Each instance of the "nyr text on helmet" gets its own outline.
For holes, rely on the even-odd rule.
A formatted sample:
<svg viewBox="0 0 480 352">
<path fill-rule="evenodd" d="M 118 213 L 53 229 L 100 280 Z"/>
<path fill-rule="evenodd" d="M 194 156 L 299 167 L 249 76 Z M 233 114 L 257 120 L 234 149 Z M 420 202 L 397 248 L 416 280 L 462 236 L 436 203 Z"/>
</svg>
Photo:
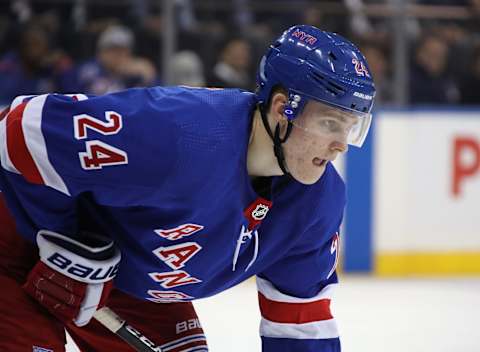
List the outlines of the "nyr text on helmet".
<svg viewBox="0 0 480 352">
<path fill-rule="evenodd" d="M 316 43 L 317 39 L 317 38 L 311 35 L 306 33 L 303 31 L 297 29 L 292 33 L 292 37 L 295 37 L 299 39 L 299 40 L 311 45 L 313 45 Z"/>
</svg>

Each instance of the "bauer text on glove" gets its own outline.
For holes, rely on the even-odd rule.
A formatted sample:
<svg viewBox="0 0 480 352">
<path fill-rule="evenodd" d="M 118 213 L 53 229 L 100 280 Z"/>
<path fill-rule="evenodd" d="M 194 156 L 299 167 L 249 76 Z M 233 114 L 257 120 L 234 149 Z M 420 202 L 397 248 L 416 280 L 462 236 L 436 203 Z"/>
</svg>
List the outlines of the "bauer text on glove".
<svg viewBox="0 0 480 352">
<path fill-rule="evenodd" d="M 110 239 L 99 235 L 82 236 L 81 242 L 61 234 L 45 230 L 40 230 L 37 235 L 37 243 L 39 248 L 40 260 L 29 274 L 24 287 L 28 294 L 36 300 L 49 311 L 63 322 L 68 323 L 72 321 L 78 326 L 86 325 L 90 320 L 97 309 L 103 306 L 113 286 L 113 279 L 116 275 L 121 257 L 119 251 Z"/>
</svg>

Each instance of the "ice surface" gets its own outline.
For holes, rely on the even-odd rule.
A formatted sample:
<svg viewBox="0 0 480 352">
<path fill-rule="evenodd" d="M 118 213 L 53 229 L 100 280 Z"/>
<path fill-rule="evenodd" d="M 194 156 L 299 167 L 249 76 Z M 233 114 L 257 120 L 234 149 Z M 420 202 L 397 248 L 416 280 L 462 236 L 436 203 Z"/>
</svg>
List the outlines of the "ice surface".
<svg viewBox="0 0 480 352">
<path fill-rule="evenodd" d="M 384 279 L 369 277 L 343 276 L 337 290 L 332 310 L 337 319 L 342 338 L 343 352 L 459 352 L 480 352 L 480 278 L 438 278 Z M 260 352 L 260 340 L 258 336 L 259 315 L 256 290 L 254 281 L 250 280 L 241 285 L 214 297 L 197 301 L 195 305 L 202 322 L 212 352 Z M 77 352 L 70 344 L 66 352 Z"/>
</svg>

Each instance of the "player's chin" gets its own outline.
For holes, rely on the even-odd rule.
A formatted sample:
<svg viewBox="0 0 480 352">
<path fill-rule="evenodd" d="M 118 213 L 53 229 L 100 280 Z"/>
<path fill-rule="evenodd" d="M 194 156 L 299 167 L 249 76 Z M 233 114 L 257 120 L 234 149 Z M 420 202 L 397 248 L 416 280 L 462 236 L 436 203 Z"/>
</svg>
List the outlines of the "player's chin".
<svg viewBox="0 0 480 352">
<path fill-rule="evenodd" d="M 312 169 L 309 169 L 308 172 L 296 173 L 292 173 L 292 176 L 299 182 L 305 185 L 311 185 L 315 183 L 320 179 L 323 174 L 325 170 L 325 169 L 324 165 L 323 167 L 316 167 Z"/>
</svg>

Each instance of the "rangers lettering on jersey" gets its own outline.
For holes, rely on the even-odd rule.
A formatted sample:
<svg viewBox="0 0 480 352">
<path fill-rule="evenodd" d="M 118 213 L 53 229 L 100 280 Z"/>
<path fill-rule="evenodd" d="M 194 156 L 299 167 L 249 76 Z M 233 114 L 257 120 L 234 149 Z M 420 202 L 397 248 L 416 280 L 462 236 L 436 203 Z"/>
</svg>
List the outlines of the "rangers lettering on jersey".
<svg viewBox="0 0 480 352">
<path fill-rule="evenodd" d="M 202 282 L 202 280 L 190 276 L 190 274 L 181 270 L 177 270 L 172 272 L 154 273 L 149 273 L 150 277 L 155 281 L 160 283 L 161 286 L 167 289 L 174 287 Z"/>
<path fill-rule="evenodd" d="M 187 223 L 172 229 L 163 230 L 163 229 L 154 230 L 159 236 L 163 237 L 172 241 L 180 239 L 185 237 L 190 236 L 203 229 L 205 226 L 195 224 Z"/>
<path fill-rule="evenodd" d="M 159 247 L 152 251 L 160 260 L 174 270 L 173 272 L 153 273 L 149 273 L 151 278 L 165 288 L 170 288 L 178 286 L 202 282 L 202 280 L 193 277 L 187 272 L 179 269 L 185 267 L 185 263 L 194 257 L 203 248 L 196 242 L 186 242 L 175 245 Z M 191 236 L 204 228 L 204 226 L 191 223 L 187 223 L 171 229 L 160 229 L 154 230 L 158 235 L 171 241 L 179 240 L 185 237 Z M 147 293 L 155 298 L 147 298 L 154 302 L 175 301 L 181 301 L 187 299 L 192 299 L 194 298 L 181 292 L 173 291 L 165 291 L 149 290 Z"/>
<path fill-rule="evenodd" d="M 147 299 L 153 302 L 159 303 L 170 302 L 175 302 L 193 299 L 194 297 L 186 294 L 182 292 L 174 291 L 166 291 L 152 290 L 148 290 L 148 294 L 152 297 L 147 297 Z"/>
<path fill-rule="evenodd" d="M 153 251 L 162 261 L 170 267 L 175 270 L 184 267 L 186 262 L 199 252 L 203 248 L 195 242 L 187 242 L 181 244 L 169 246 L 170 247 L 159 247 Z"/>
</svg>

